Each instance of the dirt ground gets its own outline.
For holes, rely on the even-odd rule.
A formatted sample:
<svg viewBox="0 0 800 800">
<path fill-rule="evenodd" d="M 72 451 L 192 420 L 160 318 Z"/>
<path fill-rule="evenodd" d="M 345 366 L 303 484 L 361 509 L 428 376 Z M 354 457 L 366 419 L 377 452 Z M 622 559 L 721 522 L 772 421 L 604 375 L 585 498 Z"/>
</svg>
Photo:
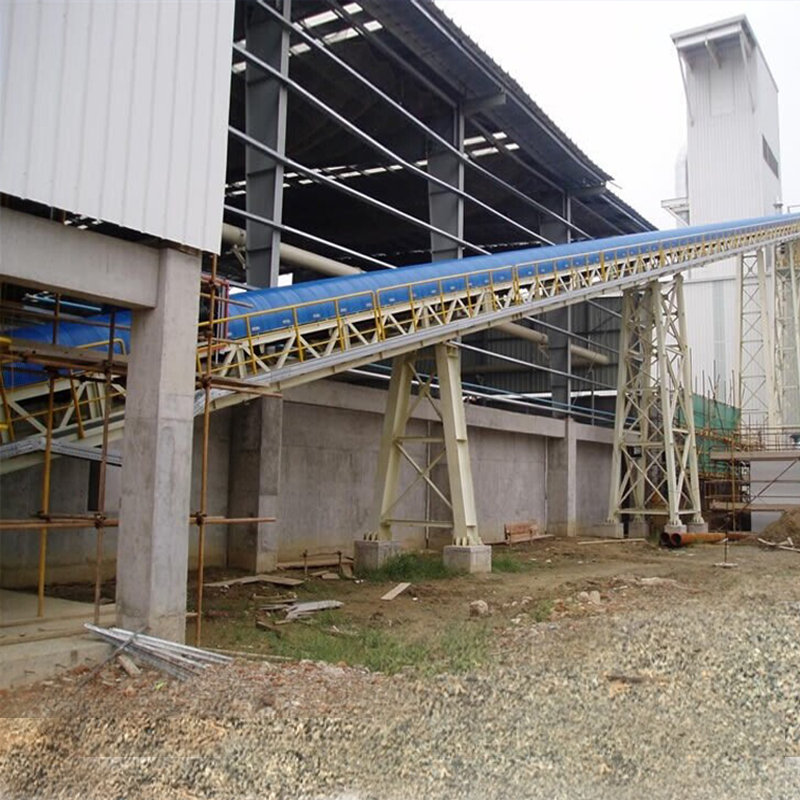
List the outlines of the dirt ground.
<svg viewBox="0 0 800 800">
<path fill-rule="evenodd" d="M 611 543 L 582 543 L 560 540 L 544 540 L 526 545 L 493 547 L 495 563 L 510 561 L 517 572 L 503 571 L 481 576 L 461 576 L 440 580 L 401 578 L 412 582 L 411 588 L 389 603 L 379 600 L 395 583 L 391 581 L 329 581 L 311 577 L 303 586 L 291 590 L 265 585 L 232 585 L 228 590 L 208 589 L 204 602 L 206 617 L 203 623 L 202 642 L 204 646 L 268 653 L 273 638 L 254 628 L 255 618 L 280 619 L 281 614 L 264 616 L 257 611 L 265 599 L 296 594 L 299 601 L 333 599 L 345 603 L 337 615 L 346 626 L 378 625 L 392 630 L 405 641 L 433 638 L 466 618 L 470 601 L 483 600 L 491 607 L 491 626 L 499 631 L 521 613 L 538 621 L 585 613 L 587 608 L 567 601 L 583 591 L 597 590 L 616 607 L 631 601 L 624 588 L 632 576 L 672 578 L 692 587 L 708 591 L 715 587 L 724 588 L 737 580 L 737 575 L 713 565 L 725 559 L 724 546 L 709 546 L 669 550 L 649 542 Z M 738 553 L 746 553 L 749 561 L 758 557 L 758 550 L 748 544 L 729 545 L 728 559 L 736 562 Z M 214 570 L 208 582 L 221 580 L 231 574 Z M 187 627 L 187 641 L 191 641 L 195 631 L 191 625 Z M 302 578 L 302 570 L 281 573 Z"/>
<path fill-rule="evenodd" d="M 800 796 L 800 768 L 783 775 L 779 790 L 771 765 L 800 758 L 800 717 L 797 663 L 800 625 L 800 556 L 738 543 L 667 550 L 650 543 L 586 543 L 547 540 L 511 549 L 495 548 L 495 562 L 509 570 L 488 575 L 412 580 L 412 587 L 390 603 L 379 599 L 395 582 L 309 579 L 294 591 L 300 600 L 337 599 L 345 606 L 308 622 L 277 625 L 282 615 L 260 612 L 260 606 L 289 590 L 259 583 L 207 591 L 202 644 L 253 655 L 181 684 L 149 668 L 133 679 L 113 663 L 83 686 L 80 672 L 0 695 L 0 715 L 9 720 L 0 729 L 0 797 L 209 797 L 344 798 L 642 797 L 787 798 Z M 139 766 L 111 771 L 91 787 L 71 756 L 120 759 L 135 751 Z M 206 767 L 187 767 L 186 752 L 214 754 Z M 395 762 L 375 769 L 389 739 L 398 749 Z M 484 765 L 474 774 L 459 768 L 467 750 Z M 486 602 L 489 616 L 471 617 L 469 603 Z M 169 768 L 141 759 L 178 758 Z M 690 784 L 688 768 L 708 777 Z M 231 575 L 211 570 L 209 582 Z"/>
</svg>

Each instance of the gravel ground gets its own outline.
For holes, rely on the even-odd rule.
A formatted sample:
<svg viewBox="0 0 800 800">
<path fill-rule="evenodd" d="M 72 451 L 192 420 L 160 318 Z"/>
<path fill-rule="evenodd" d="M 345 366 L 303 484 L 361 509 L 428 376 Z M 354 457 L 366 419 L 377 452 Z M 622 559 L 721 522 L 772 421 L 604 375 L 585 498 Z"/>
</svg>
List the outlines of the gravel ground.
<svg viewBox="0 0 800 800">
<path fill-rule="evenodd" d="M 775 556 L 775 573 L 731 577 L 722 589 L 666 584 L 644 586 L 623 578 L 604 587 L 599 599 L 557 603 L 551 622 L 534 623 L 521 612 L 498 642 L 493 664 L 478 672 L 421 681 L 409 675 L 389 677 L 332 665 L 238 663 L 182 685 L 151 672 L 117 682 L 108 675 L 79 690 L 76 678 L 0 700 L 0 798 L 332 798 L 354 800 L 541 798 L 555 799 L 800 798 L 800 699 L 800 608 L 794 563 Z"/>
</svg>

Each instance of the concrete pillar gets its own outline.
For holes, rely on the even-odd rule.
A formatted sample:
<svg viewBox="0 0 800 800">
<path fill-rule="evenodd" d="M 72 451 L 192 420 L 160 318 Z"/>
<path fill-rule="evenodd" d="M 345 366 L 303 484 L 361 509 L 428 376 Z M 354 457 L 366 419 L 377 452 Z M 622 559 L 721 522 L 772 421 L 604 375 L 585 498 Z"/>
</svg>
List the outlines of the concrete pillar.
<svg viewBox="0 0 800 800">
<path fill-rule="evenodd" d="M 283 401 L 278 397 L 261 397 L 234 408 L 231 422 L 228 512 L 232 518 L 278 516 L 281 463 Z M 228 564 L 256 574 L 276 570 L 278 545 L 276 524 L 272 523 L 252 523 L 228 526 Z"/>
<path fill-rule="evenodd" d="M 548 438 L 547 465 L 547 532 L 556 536 L 577 536 L 577 488 L 576 484 L 577 466 L 577 440 L 574 420 L 568 419 L 565 422 L 565 436 L 560 439 Z"/>
<path fill-rule="evenodd" d="M 160 252 L 157 303 L 154 309 L 133 312 L 127 391 L 117 575 L 117 616 L 119 625 L 132 630 L 146 625 L 150 634 L 180 642 L 184 641 L 188 558 L 195 359 L 200 278 L 200 258 L 169 249 Z"/>
</svg>

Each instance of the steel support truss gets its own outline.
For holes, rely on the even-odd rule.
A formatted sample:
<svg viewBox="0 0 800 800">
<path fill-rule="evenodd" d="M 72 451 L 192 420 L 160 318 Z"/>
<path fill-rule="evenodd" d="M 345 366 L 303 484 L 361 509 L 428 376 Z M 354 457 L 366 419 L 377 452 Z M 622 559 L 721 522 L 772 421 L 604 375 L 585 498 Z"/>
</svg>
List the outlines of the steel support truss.
<svg viewBox="0 0 800 800">
<path fill-rule="evenodd" d="M 668 526 L 703 525 L 699 484 L 691 383 L 691 365 L 688 351 L 682 275 L 667 282 L 652 281 L 643 288 L 624 291 L 614 441 L 608 524 L 618 524 L 624 514 L 641 523 L 647 515 L 667 515 Z"/>
<path fill-rule="evenodd" d="M 764 426 L 775 427 L 779 425 L 778 413 L 779 407 L 775 382 L 774 341 L 770 315 L 766 251 L 763 246 L 754 250 L 741 253 L 737 261 L 738 314 L 739 333 L 737 406 L 741 409 L 742 422 L 749 426 Z"/>
<path fill-rule="evenodd" d="M 374 511 L 374 526 L 364 539 L 375 541 L 391 541 L 393 526 L 452 528 L 454 545 L 482 545 L 478 530 L 460 374 L 460 350 L 446 342 L 435 346 L 435 370 L 423 377 L 416 370 L 417 350 L 394 358 L 381 442 L 376 483 Z M 421 480 L 425 482 L 450 512 L 450 520 L 406 519 L 398 516 L 401 503 Z M 408 424 L 418 407 L 427 401 L 441 421 L 442 436 L 415 436 L 407 433 Z M 415 444 L 428 444 L 441 447 L 439 453 L 423 466 L 408 449 Z M 432 480 L 432 470 L 446 460 L 449 489 L 449 498 Z M 411 465 L 415 477 L 404 487 L 400 487 L 404 463 Z M 415 383 L 418 388 L 417 395 L 412 394 Z M 434 394 L 438 386 L 438 399 Z"/>
<path fill-rule="evenodd" d="M 775 267 L 774 288 L 775 328 L 775 390 L 778 419 L 782 425 L 796 428 L 800 423 L 800 323 L 800 247 L 800 239 L 776 246 L 774 260 Z"/>
</svg>

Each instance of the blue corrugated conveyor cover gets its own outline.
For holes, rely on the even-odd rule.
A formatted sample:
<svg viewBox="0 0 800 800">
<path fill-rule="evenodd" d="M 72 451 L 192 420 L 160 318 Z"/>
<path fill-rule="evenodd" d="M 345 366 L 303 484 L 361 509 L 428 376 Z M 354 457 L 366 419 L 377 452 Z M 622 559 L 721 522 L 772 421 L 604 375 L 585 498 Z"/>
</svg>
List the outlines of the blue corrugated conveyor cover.
<svg viewBox="0 0 800 800">
<path fill-rule="evenodd" d="M 574 266 L 598 263 L 602 253 L 606 260 L 656 252 L 662 247 L 684 246 L 700 242 L 709 234 L 734 233 L 800 220 L 800 214 L 774 216 L 663 231 L 656 231 L 559 245 L 540 247 L 392 269 L 378 270 L 351 276 L 321 279 L 292 286 L 250 291 L 236 295 L 236 300 L 248 303 L 251 308 L 237 309 L 230 314 L 249 314 L 251 334 L 258 334 L 294 325 L 293 307 L 297 307 L 297 323 L 301 325 L 332 318 L 336 313 L 334 299 L 338 298 L 339 314 L 346 315 L 372 309 L 375 292 L 382 307 L 408 302 L 410 294 L 416 301 L 440 292 L 439 280 L 444 278 L 441 289 L 446 292 L 463 290 L 466 285 L 465 273 L 469 275 L 469 285 L 476 288 L 488 284 L 490 279 L 499 282 L 511 279 L 512 268 L 519 264 L 521 276 L 550 272 Z M 64 322 L 59 324 L 58 345 L 77 347 L 89 345 L 103 338 L 103 327 L 73 322 Z M 26 385 L 43 379 L 39 369 L 23 365 L 14 365 L 3 370 L 6 389 Z M 10 331 L 13 338 L 41 341 L 52 341 L 52 326 L 44 325 Z M 129 353 L 130 312 L 117 313 L 118 337 L 124 341 L 125 351 Z M 248 334 L 245 320 L 231 320 L 228 329 L 228 338 L 242 338 Z M 108 315 L 91 318 L 93 322 L 109 323 Z M 107 345 L 99 344 L 95 349 L 104 349 Z"/>
</svg>

